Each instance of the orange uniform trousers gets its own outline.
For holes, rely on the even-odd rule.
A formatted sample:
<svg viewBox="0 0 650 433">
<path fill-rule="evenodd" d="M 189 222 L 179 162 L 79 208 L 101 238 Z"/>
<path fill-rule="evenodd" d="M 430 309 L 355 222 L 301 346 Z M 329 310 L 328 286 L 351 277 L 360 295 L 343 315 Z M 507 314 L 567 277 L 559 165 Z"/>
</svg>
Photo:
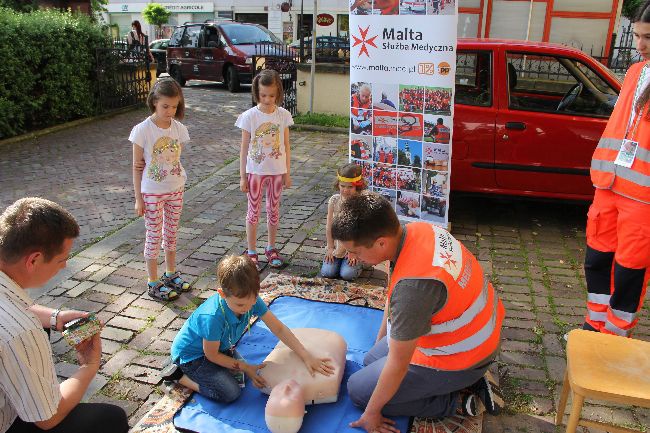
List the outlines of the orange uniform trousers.
<svg viewBox="0 0 650 433">
<path fill-rule="evenodd" d="M 626 336 L 630 336 L 632 330 L 638 321 L 638 314 L 643 304 L 650 273 L 650 204 L 627 198 L 610 190 L 596 189 L 594 200 L 588 212 L 587 225 L 587 248 L 585 260 L 585 271 L 588 293 L 586 324 L 585 329 L 592 328 L 601 332 Z"/>
</svg>

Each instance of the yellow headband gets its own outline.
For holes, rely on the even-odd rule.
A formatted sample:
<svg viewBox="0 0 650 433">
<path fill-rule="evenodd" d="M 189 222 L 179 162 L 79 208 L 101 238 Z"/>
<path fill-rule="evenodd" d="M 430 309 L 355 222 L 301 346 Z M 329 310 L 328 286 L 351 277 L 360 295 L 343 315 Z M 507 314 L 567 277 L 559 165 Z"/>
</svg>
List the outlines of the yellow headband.
<svg viewBox="0 0 650 433">
<path fill-rule="evenodd" d="M 362 180 L 362 176 L 360 175 L 356 177 L 352 178 L 344 177 L 340 175 L 337 172 L 337 177 L 340 182 L 355 183 L 359 182 Z"/>
</svg>

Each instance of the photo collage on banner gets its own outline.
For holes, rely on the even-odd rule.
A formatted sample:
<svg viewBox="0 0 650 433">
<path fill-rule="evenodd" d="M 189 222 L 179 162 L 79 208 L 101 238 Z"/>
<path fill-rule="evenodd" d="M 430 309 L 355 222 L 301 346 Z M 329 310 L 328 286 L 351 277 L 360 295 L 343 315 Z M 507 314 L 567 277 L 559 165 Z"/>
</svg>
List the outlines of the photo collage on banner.
<svg viewBox="0 0 650 433">
<path fill-rule="evenodd" d="M 351 63 L 350 68 L 350 160 L 360 166 L 371 190 L 381 194 L 392 203 L 400 219 L 407 221 L 422 220 L 446 227 L 448 223 L 449 190 L 453 123 L 453 104 L 456 45 L 457 6 L 454 0 L 433 0 L 417 1 L 395 0 L 350 0 Z"/>
</svg>

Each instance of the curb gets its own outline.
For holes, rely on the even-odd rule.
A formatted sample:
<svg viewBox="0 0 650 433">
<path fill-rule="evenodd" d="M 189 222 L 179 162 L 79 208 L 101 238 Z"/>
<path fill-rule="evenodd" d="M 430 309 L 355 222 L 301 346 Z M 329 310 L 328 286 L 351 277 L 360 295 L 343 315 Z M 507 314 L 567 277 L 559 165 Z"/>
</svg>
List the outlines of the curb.
<svg viewBox="0 0 650 433">
<path fill-rule="evenodd" d="M 302 124 L 294 124 L 292 128 L 296 130 L 311 131 L 329 133 L 342 133 L 349 134 L 349 128 L 337 127 L 331 127 L 314 125 Z"/>
<path fill-rule="evenodd" d="M 119 109 L 106 113 L 101 114 L 96 116 L 83 118 L 38 130 L 1 140 L 0 141 L 0 147 L 6 145 L 40 137 L 46 135 L 63 130 L 82 125 L 97 120 L 108 118 L 144 107 L 144 105 L 137 105 Z"/>
</svg>

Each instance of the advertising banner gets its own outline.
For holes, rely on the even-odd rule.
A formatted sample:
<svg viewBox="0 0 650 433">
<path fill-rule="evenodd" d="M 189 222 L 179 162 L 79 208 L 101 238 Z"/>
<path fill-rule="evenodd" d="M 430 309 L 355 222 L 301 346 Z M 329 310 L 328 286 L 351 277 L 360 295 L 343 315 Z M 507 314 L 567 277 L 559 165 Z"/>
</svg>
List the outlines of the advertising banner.
<svg viewBox="0 0 650 433">
<path fill-rule="evenodd" d="M 383 195 L 393 204 L 400 219 L 407 221 L 425 221 L 446 227 L 448 223 L 449 189 L 453 117 L 453 100 L 456 63 L 457 7 L 456 0 L 350 0 L 350 160 L 361 166 L 370 189 Z"/>
</svg>

